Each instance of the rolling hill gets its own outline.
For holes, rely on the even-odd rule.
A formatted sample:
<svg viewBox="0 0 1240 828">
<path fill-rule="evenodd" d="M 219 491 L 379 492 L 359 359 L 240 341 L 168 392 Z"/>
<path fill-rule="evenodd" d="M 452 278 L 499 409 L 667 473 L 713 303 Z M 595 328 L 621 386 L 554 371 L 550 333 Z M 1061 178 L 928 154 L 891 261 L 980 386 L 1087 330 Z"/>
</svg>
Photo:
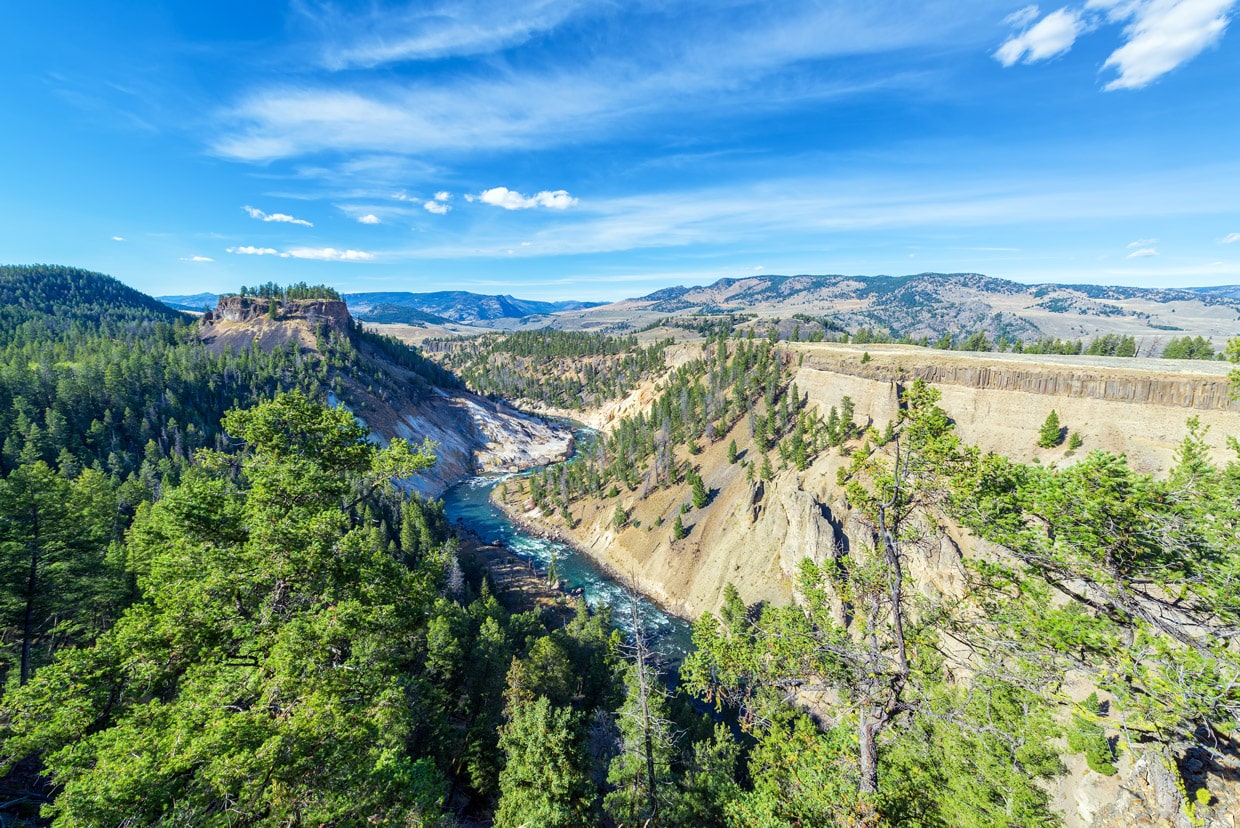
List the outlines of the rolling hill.
<svg viewBox="0 0 1240 828">
<path fill-rule="evenodd" d="M 744 313 L 763 319 L 780 319 L 828 330 L 855 330 L 866 327 L 914 340 L 984 331 L 991 339 L 1030 340 L 1042 337 L 1085 338 L 1109 334 L 1133 335 L 1142 353 L 1155 353 L 1168 338 L 1187 334 L 1204 336 L 1219 345 L 1240 328 L 1240 298 L 1229 288 L 1168 289 L 1056 284 L 1027 285 L 974 273 L 956 274 L 923 273 L 914 275 L 862 277 L 837 275 L 759 276 L 741 279 L 724 278 L 705 286 L 671 287 L 634 299 L 556 315 L 554 325 L 563 328 L 634 330 L 662 319 Z"/>
</svg>

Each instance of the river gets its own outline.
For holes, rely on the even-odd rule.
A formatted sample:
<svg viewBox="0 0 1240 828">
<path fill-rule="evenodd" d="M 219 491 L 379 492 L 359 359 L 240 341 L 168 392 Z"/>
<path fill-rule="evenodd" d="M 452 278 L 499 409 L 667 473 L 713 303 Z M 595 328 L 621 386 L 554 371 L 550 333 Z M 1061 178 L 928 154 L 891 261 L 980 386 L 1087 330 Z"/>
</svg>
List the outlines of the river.
<svg viewBox="0 0 1240 828">
<path fill-rule="evenodd" d="M 489 500 L 492 488 L 513 475 L 473 477 L 449 489 L 443 497 L 447 516 L 454 522 L 460 521 L 485 543 L 501 544 L 520 557 L 533 563 L 539 571 L 545 571 L 554 557 L 560 577 L 571 590 L 581 588 L 588 606 L 611 605 L 617 626 L 631 633 L 631 608 L 628 590 L 587 557 L 564 543 L 528 534 Z M 691 626 L 687 621 L 664 611 L 640 595 L 637 600 L 639 613 L 647 632 L 663 660 L 677 666 L 691 646 Z"/>
</svg>

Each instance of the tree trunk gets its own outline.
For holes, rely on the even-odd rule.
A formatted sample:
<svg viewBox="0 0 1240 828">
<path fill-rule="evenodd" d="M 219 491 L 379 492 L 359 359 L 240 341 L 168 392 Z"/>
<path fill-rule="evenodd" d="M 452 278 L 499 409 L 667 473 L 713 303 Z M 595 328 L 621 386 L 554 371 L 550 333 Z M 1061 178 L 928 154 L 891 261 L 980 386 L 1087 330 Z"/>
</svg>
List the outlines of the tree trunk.
<svg viewBox="0 0 1240 828">
<path fill-rule="evenodd" d="M 32 643 L 34 632 L 34 618 L 36 591 L 38 580 L 39 551 L 36 531 L 36 538 L 29 541 L 28 546 L 30 561 L 24 615 L 23 620 L 21 662 L 20 669 L 20 685 L 26 685 L 30 676 L 30 659 Z"/>
<path fill-rule="evenodd" d="M 862 794 L 869 795 L 877 793 L 878 789 L 878 759 L 877 736 L 881 726 L 881 715 L 872 715 L 868 709 L 863 709 L 860 717 L 859 736 L 860 760 L 860 782 L 859 789 Z"/>
<path fill-rule="evenodd" d="M 859 735 L 860 761 L 859 765 L 860 777 L 859 785 L 858 820 L 856 824 L 861 828 L 877 828 L 880 816 L 877 806 L 877 795 L 879 787 L 879 771 L 877 738 L 885 723 L 886 716 L 884 710 L 875 705 L 869 705 L 862 708 L 860 719 Z"/>
</svg>

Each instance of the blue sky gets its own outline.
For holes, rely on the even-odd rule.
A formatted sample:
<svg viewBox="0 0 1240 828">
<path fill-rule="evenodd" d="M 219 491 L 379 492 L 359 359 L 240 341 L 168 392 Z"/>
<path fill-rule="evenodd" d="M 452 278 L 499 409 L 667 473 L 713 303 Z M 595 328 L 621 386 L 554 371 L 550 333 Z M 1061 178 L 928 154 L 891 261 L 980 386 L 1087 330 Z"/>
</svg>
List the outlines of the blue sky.
<svg viewBox="0 0 1240 828">
<path fill-rule="evenodd" d="M 716 0 L 425 0 L 413 3 L 65 2 L 7 5 L 0 12 L 0 261 L 64 263 L 107 272 L 150 294 L 216 292 L 269 280 L 327 282 L 348 291 L 461 289 L 534 298 L 617 299 L 669 286 L 763 273 L 891 274 L 972 271 L 1018 280 L 1177 286 L 1240 283 L 1240 89 L 1239 0 L 1087 0 L 1047 7 L 997 0 L 831 2 Z"/>
</svg>

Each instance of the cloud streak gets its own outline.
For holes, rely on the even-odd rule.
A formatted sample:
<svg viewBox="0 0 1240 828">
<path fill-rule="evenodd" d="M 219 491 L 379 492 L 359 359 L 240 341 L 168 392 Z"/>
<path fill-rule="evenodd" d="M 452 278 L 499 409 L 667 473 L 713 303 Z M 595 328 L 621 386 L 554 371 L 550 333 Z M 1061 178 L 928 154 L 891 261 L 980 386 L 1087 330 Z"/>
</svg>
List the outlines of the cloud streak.
<svg viewBox="0 0 1240 828">
<path fill-rule="evenodd" d="M 1063 7 L 1046 15 L 1034 23 L 1040 12 L 1036 6 L 1029 6 L 1010 15 L 1005 21 L 1016 30 L 993 55 L 1004 67 L 1040 62 L 1068 52 L 1080 36 L 1108 24 L 1122 26 L 1123 45 L 1113 51 L 1102 66 L 1102 71 L 1113 70 L 1117 76 L 1103 86 L 1106 91 L 1141 89 L 1196 57 L 1206 49 L 1218 43 L 1224 35 L 1237 0 L 1089 0 L 1080 8 Z"/>
<path fill-rule="evenodd" d="M 310 227 L 314 226 L 311 222 L 282 213 L 277 213 L 269 214 L 257 208 L 247 205 L 242 208 L 251 218 L 265 222 L 285 223 Z"/>
<path fill-rule="evenodd" d="M 323 261 L 346 262 L 359 262 L 372 261 L 377 257 L 374 253 L 351 249 L 338 249 L 329 247 L 323 248 L 306 248 L 294 248 L 287 251 L 287 256 L 294 258 Z"/>
<path fill-rule="evenodd" d="M 998 227 L 1056 226 L 1123 219 L 1142 222 L 1214 214 L 1234 204 L 1233 189 L 1240 171 L 1234 168 L 1212 168 L 1205 170 L 1173 170 L 1136 176 L 1119 185 L 1105 177 L 1080 176 L 962 180 L 940 187 L 921 177 L 799 177 L 769 180 L 745 186 L 714 187 L 591 200 L 527 237 L 534 244 L 517 247 L 508 227 L 476 228 L 466 241 L 424 245 L 387 254 L 398 258 L 437 259 L 579 255 L 679 247 L 697 249 L 712 245 L 742 246 L 757 251 L 801 249 L 819 257 L 836 236 L 911 233 L 949 228 L 963 233 Z"/>
<path fill-rule="evenodd" d="M 1233 232 L 1220 239 L 1218 243 L 1225 244 L 1231 244 L 1240 242 L 1240 232 Z"/>
<path fill-rule="evenodd" d="M 322 261 L 345 262 L 364 262 L 376 259 L 376 254 L 355 249 L 317 248 L 299 247 L 281 251 L 275 248 L 250 246 L 227 247 L 226 252 L 242 255 L 273 256 L 281 258 L 289 258 Z"/>
<path fill-rule="evenodd" d="M 281 257 L 287 257 L 287 255 L 274 248 L 260 247 L 245 245 L 247 246 L 236 246 L 226 248 L 226 252 L 233 254 L 244 255 L 254 255 L 258 256 L 271 255 Z"/>
<path fill-rule="evenodd" d="M 522 44 L 534 37 L 554 29 L 579 12 L 600 4 L 586 0 L 541 0 L 525 4 L 504 0 L 453 0 L 449 2 L 418 3 L 404 9 L 384 4 L 375 5 L 370 14 L 363 17 L 330 9 L 317 11 L 315 23 L 332 32 L 352 31 L 343 41 L 333 40 L 323 50 L 323 64 L 330 69 L 369 68 L 395 63 L 483 55 Z"/>
<path fill-rule="evenodd" d="M 779 108 L 798 102 L 833 100 L 920 82 L 900 71 L 862 72 L 851 58 L 948 43 L 961 50 L 968 41 L 984 42 L 981 11 L 992 7 L 981 0 L 916 4 L 893 16 L 884 6 L 841 2 L 788 2 L 775 15 L 766 3 L 732 0 L 721 5 L 674 8 L 662 14 L 639 2 L 632 11 L 643 21 L 643 49 L 632 49 L 632 32 L 604 27 L 597 42 L 561 36 L 554 51 L 542 46 L 537 60 L 501 63 L 484 71 L 444 69 L 433 80 L 387 74 L 344 84 L 335 75 L 312 83 L 260 85 L 218 114 L 222 132 L 211 143 L 215 154 L 243 161 L 263 162 L 327 151 L 396 153 L 410 157 L 426 153 L 562 146 L 611 135 L 621 124 L 631 130 L 664 124 L 657 119 L 669 111 L 684 119 L 698 112 L 727 119 L 744 110 Z M 813 65 L 835 61 L 835 67 Z"/>
<path fill-rule="evenodd" d="M 375 214 L 367 214 L 357 218 L 357 221 L 362 224 L 369 225 L 377 225 L 381 223 L 381 220 Z"/>
<path fill-rule="evenodd" d="M 198 255 L 180 258 L 181 261 L 196 263 L 208 263 L 216 261 L 212 258 Z"/>
<path fill-rule="evenodd" d="M 578 204 L 578 199 L 571 196 L 566 190 L 542 191 L 528 197 L 502 186 L 501 186 L 482 191 L 477 197 L 466 197 L 470 200 L 477 200 L 483 203 L 509 210 L 520 210 L 540 207 L 556 210 L 565 210 Z"/>
</svg>

